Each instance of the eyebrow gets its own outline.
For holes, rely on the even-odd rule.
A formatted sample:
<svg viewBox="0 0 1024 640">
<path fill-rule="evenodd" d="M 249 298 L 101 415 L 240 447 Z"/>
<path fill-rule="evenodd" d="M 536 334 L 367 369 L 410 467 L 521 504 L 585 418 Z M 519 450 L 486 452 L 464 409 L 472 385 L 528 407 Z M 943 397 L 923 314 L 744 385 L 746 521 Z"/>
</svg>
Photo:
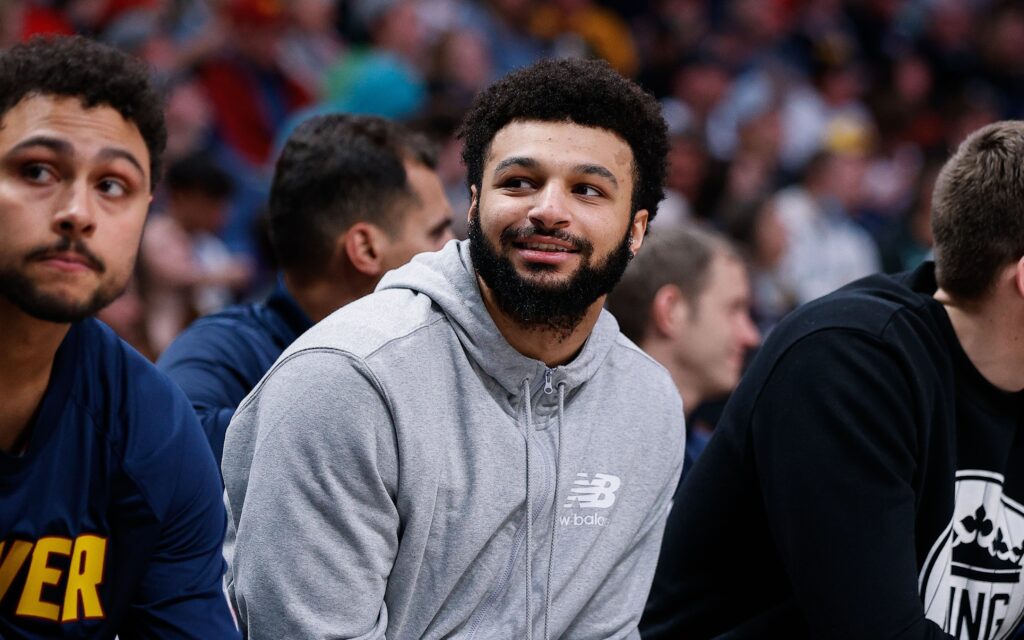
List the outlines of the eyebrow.
<svg viewBox="0 0 1024 640">
<path fill-rule="evenodd" d="M 515 166 L 530 169 L 535 169 L 540 166 L 538 161 L 532 158 L 519 156 L 516 156 L 507 158 L 498 163 L 493 172 L 498 173 L 510 167 Z"/>
<path fill-rule="evenodd" d="M 48 136 L 33 136 L 15 145 L 5 156 L 9 156 L 28 148 L 37 147 L 44 147 L 60 155 L 72 155 L 74 151 L 73 146 L 66 141 Z M 115 147 L 106 147 L 100 150 L 98 157 L 103 160 L 122 159 L 126 160 L 136 168 L 143 178 L 145 178 L 145 171 L 136 157 L 126 150 Z"/>
<path fill-rule="evenodd" d="M 15 145 L 6 155 L 9 156 L 28 148 L 35 147 L 44 147 L 56 153 L 64 155 L 70 155 L 73 151 L 72 145 L 66 141 L 46 136 L 33 136 Z"/>
<path fill-rule="evenodd" d="M 143 178 L 147 177 L 141 164 L 135 156 L 126 150 L 114 147 L 105 147 L 99 152 L 98 157 L 103 160 L 122 159 L 126 160 L 136 168 Z"/>
<path fill-rule="evenodd" d="M 618 181 L 613 173 L 608 169 L 600 165 L 592 164 L 582 164 L 574 167 L 575 172 L 588 175 L 595 175 L 609 180 L 616 188 L 619 186 Z"/>
</svg>

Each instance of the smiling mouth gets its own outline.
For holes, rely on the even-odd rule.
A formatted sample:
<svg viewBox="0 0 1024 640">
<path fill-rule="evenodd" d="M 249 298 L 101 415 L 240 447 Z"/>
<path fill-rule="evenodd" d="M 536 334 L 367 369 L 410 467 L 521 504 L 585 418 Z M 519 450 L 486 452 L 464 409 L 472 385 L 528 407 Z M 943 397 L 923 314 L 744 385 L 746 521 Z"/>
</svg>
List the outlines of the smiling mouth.
<svg viewBox="0 0 1024 640">
<path fill-rule="evenodd" d="M 567 253 L 574 253 L 577 251 L 571 247 L 541 242 L 517 242 L 513 244 L 518 248 L 534 251 L 541 251 Z"/>
</svg>

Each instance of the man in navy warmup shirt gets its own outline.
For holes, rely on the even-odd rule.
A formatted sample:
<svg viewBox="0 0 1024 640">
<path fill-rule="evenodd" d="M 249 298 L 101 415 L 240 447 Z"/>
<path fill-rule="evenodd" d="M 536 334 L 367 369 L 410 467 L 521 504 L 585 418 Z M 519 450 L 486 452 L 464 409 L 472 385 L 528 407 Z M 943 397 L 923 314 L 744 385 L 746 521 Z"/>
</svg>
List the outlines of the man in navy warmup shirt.
<svg viewBox="0 0 1024 640">
<path fill-rule="evenodd" d="M 300 125 L 288 140 L 277 163 L 270 198 L 270 238 L 283 273 L 272 295 L 264 303 L 236 306 L 198 320 L 171 344 L 156 364 L 184 390 L 199 417 L 217 459 L 221 458 L 226 430 L 235 409 L 287 347 L 308 328 L 345 304 L 369 294 L 385 272 L 407 263 L 416 253 L 438 250 L 451 236 L 451 209 L 436 171 L 436 154 L 430 142 L 402 126 L 378 117 L 335 114 L 314 117 Z"/>
<path fill-rule="evenodd" d="M 969 136 L 939 174 L 931 204 L 936 259 L 902 276 L 870 276 L 800 308 L 774 329 L 731 398 L 712 439 L 683 484 L 667 526 L 655 582 L 641 630 L 644 638 L 701 638 L 958 639 L 985 640 L 1010 638 L 1024 617 L 1024 323 L 1024 122 L 1002 122 L 984 128 Z"/>
<path fill-rule="evenodd" d="M 130 276 L 166 137 L 160 101 L 148 84 L 145 66 L 110 48 L 77 37 L 31 41 L 0 54 L 0 388 L 0 572 L 0 636 L 6 640 L 43 637 L 90 638 L 238 638 L 223 592 L 221 547 L 225 523 L 218 472 L 195 417 L 181 391 L 101 323 L 88 317 L 118 296 Z"/>
</svg>

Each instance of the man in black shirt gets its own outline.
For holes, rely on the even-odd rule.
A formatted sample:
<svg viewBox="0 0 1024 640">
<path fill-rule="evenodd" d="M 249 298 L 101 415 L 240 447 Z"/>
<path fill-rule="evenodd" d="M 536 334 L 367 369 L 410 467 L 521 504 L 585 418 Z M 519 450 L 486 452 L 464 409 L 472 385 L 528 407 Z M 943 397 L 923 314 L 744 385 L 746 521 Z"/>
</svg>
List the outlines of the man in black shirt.
<svg viewBox="0 0 1024 640">
<path fill-rule="evenodd" d="M 1024 272 L 1024 122 L 1003 122 L 981 129 L 966 140 L 940 173 L 932 205 L 936 260 L 903 277 L 871 276 L 803 307 L 775 328 L 732 398 L 710 444 L 689 475 L 667 527 L 658 571 L 641 630 L 645 638 L 1008 638 L 1024 617 L 1024 583 L 1021 579 L 1024 532 Z"/>
</svg>

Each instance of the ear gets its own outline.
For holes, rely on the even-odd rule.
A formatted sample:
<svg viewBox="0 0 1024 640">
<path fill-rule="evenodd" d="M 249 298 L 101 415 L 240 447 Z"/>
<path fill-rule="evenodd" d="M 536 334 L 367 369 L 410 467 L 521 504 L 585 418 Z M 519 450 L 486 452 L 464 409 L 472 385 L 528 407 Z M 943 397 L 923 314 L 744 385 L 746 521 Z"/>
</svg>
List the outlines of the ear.
<svg viewBox="0 0 1024 640">
<path fill-rule="evenodd" d="M 1014 277 L 1014 283 L 1018 294 L 1024 299 L 1024 257 L 1021 257 L 1015 266 Z"/>
<path fill-rule="evenodd" d="M 631 239 L 630 250 L 634 257 L 639 251 L 642 246 L 646 232 L 649 218 L 649 213 L 645 208 L 637 211 L 631 224 L 630 235 Z"/>
<path fill-rule="evenodd" d="M 478 208 L 479 198 L 479 194 L 476 185 L 470 185 L 471 196 L 471 200 L 469 208 L 467 214 L 467 224 L 471 221 L 474 211 Z"/>
<path fill-rule="evenodd" d="M 342 235 L 337 238 L 335 250 L 336 258 L 344 258 L 359 272 L 372 277 L 379 277 L 383 272 L 382 266 L 384 246 L 387 240 L 383 231 L 374 225 L 363 221 L 354 224 Z"/>
<path fill-rule="evenodd" d="M 681 325 L 688 321 L 689 315 L 689 306 L 678 286 L 671 284 L 666 284 L 657 291 L 651 304 L 651 328 L 660 336 L 666 338 L 674 338 L 678 335 Z"/>
</svg>

